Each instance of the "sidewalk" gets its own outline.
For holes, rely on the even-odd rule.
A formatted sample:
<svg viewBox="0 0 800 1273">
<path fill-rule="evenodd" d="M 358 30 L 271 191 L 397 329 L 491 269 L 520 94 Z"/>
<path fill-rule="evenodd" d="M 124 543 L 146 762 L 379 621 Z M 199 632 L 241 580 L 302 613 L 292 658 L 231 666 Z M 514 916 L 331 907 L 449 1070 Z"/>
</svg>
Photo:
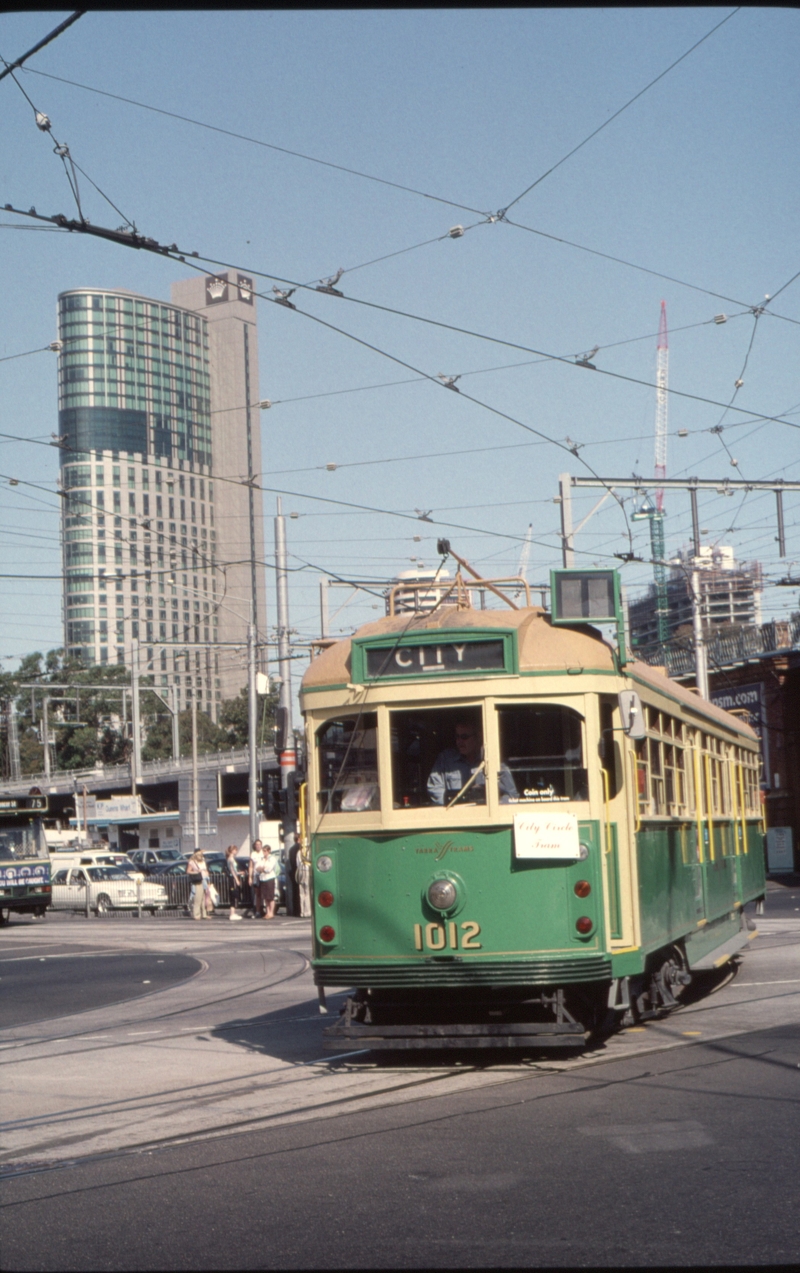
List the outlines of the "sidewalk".
<svg viewBox="0 0 800 1273">
<path fill-rule="evenodd" d="M 778 874 L 767 877 L 767 891 L 775 891 L 781 888 L 795 888 L 800 887 L 800 873 L 794 872 L 792 873 Z"/>
</svg>

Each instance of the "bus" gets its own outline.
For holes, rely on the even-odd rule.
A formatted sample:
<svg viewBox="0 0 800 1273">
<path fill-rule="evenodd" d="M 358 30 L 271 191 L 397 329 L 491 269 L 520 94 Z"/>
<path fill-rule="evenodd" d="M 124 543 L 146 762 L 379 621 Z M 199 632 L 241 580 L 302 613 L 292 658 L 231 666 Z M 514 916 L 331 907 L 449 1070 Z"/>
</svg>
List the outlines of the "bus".
<svg viewBox="0 0 800 1273">
<path fill-rule="evenodd" d="M 26 796 L 12 796 L 0 797 L 0 925 L 8 925 L 12 912 L 43 917 L 51 901 L 50 858 L 43 823 L 48 807 L 48 800 L 36 787 Z"/>
<path fill-rule="evenodd" d="M 308 753 L 307 828 L 313 891 L 313 973 L 324 1012 L 326 987 L 349 989 L 340 1018 L 323 1032 L 325 1049 L 585 1047 L 591 1035 L 673 1010 L 693 979 L 738 957 L 756 933 L 743 908 L 765 897 L 759 742 L 751 727 L 627 653 L 617 571 L 552 571 L 550 613 L 532 603 L 524 581 L 483 580 L 456 554 L 460 570 L 435 607 L 397 613 L 391 593 L 386 615 L 343 640 L 320 642 L 300 687 Z M 605 639 L 596 624 L 616 623 L 616 643 Z"/>
</svg>

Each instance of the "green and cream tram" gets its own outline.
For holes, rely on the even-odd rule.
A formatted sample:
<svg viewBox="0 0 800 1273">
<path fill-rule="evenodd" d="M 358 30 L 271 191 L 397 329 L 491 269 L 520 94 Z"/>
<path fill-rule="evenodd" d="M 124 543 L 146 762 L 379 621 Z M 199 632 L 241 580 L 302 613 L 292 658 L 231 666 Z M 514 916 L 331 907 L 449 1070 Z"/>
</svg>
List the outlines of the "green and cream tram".
<svg viewBox="0 0 800 1273">
<path fill-rule="evenodd" d="M 324 1032 L 329 1049 L 584 1046 L 591 1030 L 672 1008 L 694 972 L 719 966 L 741 951 L 751 937 L 742 907 L 765 891 L 757 738 L 750 727 L 644 663 L 629 661 L 591 626 L 593 572 L 554 572 L 564 597 L 575 584 L 589 605 L 551 615 L 531 604 L 503 609 L 473 609 L 472 596 L 498 593 L 497 581 L 463 585 L 426 612 L 393 614 L 360 629 L 352 638 L 321 645 L 301 684 L 308 748 L 307 832 L 313 875 L 313 968 L 322 1001 L 327 987 L 353 988 L 339 1021 Z"/>
</svg>

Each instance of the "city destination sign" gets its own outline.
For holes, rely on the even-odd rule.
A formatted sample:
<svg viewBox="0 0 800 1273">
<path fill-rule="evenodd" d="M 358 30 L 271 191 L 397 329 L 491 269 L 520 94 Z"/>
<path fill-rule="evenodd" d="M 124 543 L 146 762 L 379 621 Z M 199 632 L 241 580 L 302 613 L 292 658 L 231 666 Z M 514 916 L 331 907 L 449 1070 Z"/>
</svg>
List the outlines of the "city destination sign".
<svg viewBox="0 0 800 1273">
<path fill-rule="evenodd" d="M 505 671 L 505 642 L 500 638 L 480 641 L 458 642 L 441 642 L 426 644 L 400 645 L 378 648 L 366 648 L 366 674 L 371 680 L 383 677 L 416 676 L 433 673 L 496 671 Z"/>
</svg>

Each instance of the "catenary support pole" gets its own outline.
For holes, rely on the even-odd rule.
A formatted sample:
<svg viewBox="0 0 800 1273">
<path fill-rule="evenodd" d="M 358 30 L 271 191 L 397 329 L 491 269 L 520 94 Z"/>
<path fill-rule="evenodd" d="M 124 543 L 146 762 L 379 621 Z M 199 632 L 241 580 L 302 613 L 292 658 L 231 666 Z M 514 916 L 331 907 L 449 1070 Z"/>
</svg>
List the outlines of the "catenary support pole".
<svg viewBox="0 0 800 1273">
<path fill-rule="evenodd" d="M 294 873 L 296 854 L 296 833 L 295 785 L 296 755 L 292 719 L 292 692 L 289 629 L 288 580 L 285 522 L 282 512 L 282 501 L 278 496 L 275 523 L 276 580 L 277 596 L 278 650 L 281 683 L 279 701 L 283 735 L 280 744 L 281 787 L 285 794 L 285 806 L 283 816 L 283 842 L 286 872 L 287 914 L 293 914 L 295 909 Z"/>
<path fill-rule="evenodd" d="M 564 568 L 572 568 L 574 564 L 571 491 L 571 479 L 569 473 L 564 473 L 559 476 L 562 552 L 562 564 Z"/>
<path fill-rule="evenodd" d="M 46 780 L 50 780 L 51 772 L 50 739 L 49 736 L 49 699 L 46 693 L 43 697 L 42 708 L 42 732 L 44 767 L 44 771 Z"/>
<path fill-rule="evenodd" d="M 139 647 L 138 640 L 134 639 L 131 644 L 132 718 L 131 786 L 132 794 L 136 794 L 138 784 L 141 780 L 142 767 L 141 752 L 141 737 L 139 675 Z"/>
<path fill-rule="evenodd" d="M 323 576 L 319 580 L 320 596 L 320 636 L 325 639 L 329 633 L 329 612 L 328 608 L 329 596 L 329 581 L 327 577 Z"/>
<path fill-rule="evenodd" d="M 173 760 L 180 760 L 180 722 L 178 692 L 178 688 L 174 683 L 171 687 L 171 694 L 173 707 L 172 714 L 172 744 Z"/>
<path fill-rule="evenodd" d="M 779 556 L 785 559 L 786 553 L 785 532 L 783 506 L 783 491 L 776 489 L 775 491 L 777 511 L 777 525 L 778 531 L 777 540 L 779 547 Z"/>
<path fill-rule="evenodd" d="M 694 568 L 691 579 L 694 645 L 695 659 L 695 673 L 696 685 L 699 695 L 706 701 L 709 697 L 709 690 L 706 651 L 702 619 L 702 602 L 699 571 Z"/>
<path fill-rule="evenodd" d="M 193 849 L 196 850 L 199 846 L 199 792 L 198 769 L 197 722 L 197 707 L 196 692 L 193 692 L 191 703 L 191 730 L 192 752 L 192 809 Z"/>
<path fill-rule="evenodd" d="M 258 705 L 256 674 L 256 630 L 254 620 L 255 597 L 251 600 L 250 619 L 248 627 L 248 743 L 249 777 L 248 789 L 250 849 L 258 838 L 259 824 L 258 791 L 257 725 Z"/>
</svg>

